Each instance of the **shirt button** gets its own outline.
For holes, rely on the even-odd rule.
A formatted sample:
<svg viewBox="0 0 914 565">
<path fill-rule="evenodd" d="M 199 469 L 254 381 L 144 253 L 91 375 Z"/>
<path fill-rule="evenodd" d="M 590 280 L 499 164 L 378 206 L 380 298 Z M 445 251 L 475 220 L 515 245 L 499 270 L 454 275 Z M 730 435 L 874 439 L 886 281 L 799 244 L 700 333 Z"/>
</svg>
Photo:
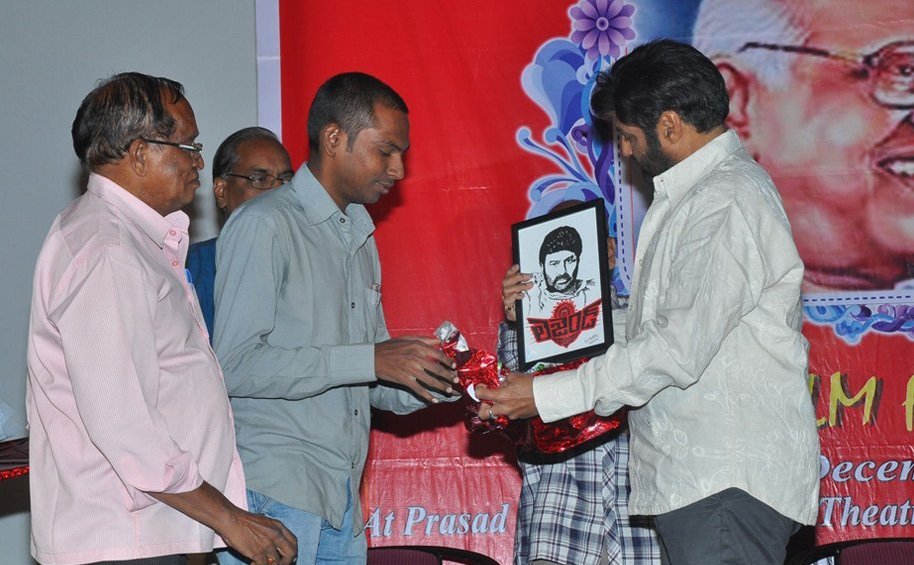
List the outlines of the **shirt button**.
<svg viewBox="0 0 914 565">
<path fill-rule="evenodd" d="M 356 308 L 356 304 L 355 302 L 351 302 L 351 308 L 354 309 Z"/>
<path fill-rule="evenodd" d="M 174 236 L 176 234 L 175 230 L 172 229 L 168 231 L 169 235 Z"/>
<path fill-rule="evenodd" d="M 353 469 L 354 471 L 355 467 L 355 463 L 351 463 L 351 469 Z"/>
<path fill-rule="evenodd" d="M 179 262 L 175 260 L 176 261 L 172 261 L 172 263 L 171 263 L 173 267 L 177 267 L 179 266 Z"/>
<path fill-rule="evenodd" d="M 354 410 L 354 415 L 357 416 L 359 415 L 359 410 L 357 409 Z"/>
<path fill-rule="evenodd" d="M 340 223 L 345 223 L 345 218 L 341 217 L 339 219 Z"/>
</svg>

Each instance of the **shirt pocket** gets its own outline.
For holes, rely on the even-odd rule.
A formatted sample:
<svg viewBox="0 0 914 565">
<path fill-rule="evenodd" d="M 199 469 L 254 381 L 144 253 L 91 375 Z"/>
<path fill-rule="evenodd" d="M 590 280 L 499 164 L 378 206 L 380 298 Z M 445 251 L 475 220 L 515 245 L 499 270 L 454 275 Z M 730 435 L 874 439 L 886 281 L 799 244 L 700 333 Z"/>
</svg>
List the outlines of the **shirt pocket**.
<svg viewBox="0 0 914 565">
<path fill-rule="evenodd" d="M 379 318 L 381 314 L 381 307 L 382 293 L 380 283 L 372 283 L 367 286 L 363 299 L 365 306 L 367 328 L 370 335 L 377 338 L 374 334 L 378 324 Z"/>
</svg>

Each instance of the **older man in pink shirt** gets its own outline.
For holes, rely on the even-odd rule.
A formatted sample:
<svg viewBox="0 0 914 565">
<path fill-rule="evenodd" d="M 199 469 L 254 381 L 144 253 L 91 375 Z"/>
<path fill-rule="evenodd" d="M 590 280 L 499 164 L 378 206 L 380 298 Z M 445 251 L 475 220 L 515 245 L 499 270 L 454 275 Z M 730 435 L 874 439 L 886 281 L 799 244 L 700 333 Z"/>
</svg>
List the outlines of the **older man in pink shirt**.
<svg viewBox="0 0 914 565">
<path fill-rule="evenodd" d="M 220 369 L 209 342 L 197 300 L 183 268 L 188 245 L 188 216 L 179 210 L 192 201 L 203 165 L 195 117 L 178 82 L 136 73 L 122 73 L 101 84 L 82 101 L 72 129 L 75 152 L 90 171 L 87 191 L 55 219 L 36 265 L 29 334 L 27 403 L 30 428 L 32 555 L 42 564 L 124 563 L 181 564 L 186 553 L 207 552 L 224 542 L 260 565 L 290 564 L 296 556 L 296 540 L 280 522 L 244 511 L 245 485 L 235 444 L 233 421 Z"/>
</svg>

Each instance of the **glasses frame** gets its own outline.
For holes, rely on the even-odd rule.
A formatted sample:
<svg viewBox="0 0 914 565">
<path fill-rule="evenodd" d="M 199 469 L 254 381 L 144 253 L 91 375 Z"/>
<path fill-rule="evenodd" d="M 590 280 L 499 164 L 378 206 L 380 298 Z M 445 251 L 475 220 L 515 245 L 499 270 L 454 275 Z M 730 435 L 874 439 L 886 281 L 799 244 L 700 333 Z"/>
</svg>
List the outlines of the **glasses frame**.
<svg viewBox="0 0 914 565">
<path fill-rule="evenodd" d="M 256 186 L 254 176 L 259 174 L 257 173 L 250 173 L 248 176 L 230 172 L 226 172 L 221 175 L 223 177 L 234 177 L 247 180 L 251 187 L 258 190 L 269 190 L 286 184 L 292 180 L 290 177 L 288 180 L 283 180 L 282 177 L 273 175 L 268 173 L 262 173 L 266 178 L 273 179 L 269 184 L 269 186 Z M 280 185 L 275 185 L 273 181 L 280 181 Z"/>
<path fill-rule="evenodd" d="M 908 89 L 907 96 L 909 100 L 905 102 L 897 102 L 891 101 L 880 87 L 878 79 L 884 71 L 880 66 L 880 61 L 884 59 L 886 53 L 899 49 L 911 49 L 914 53 L 914 40 L 906 40 L 892 42 L 884 45 L 872 53 L 864 54 L 845 51 L 832 51 L 822 48 L 811 46 L 776 44 L 760 42 L 746 42 L 736 53 L 741 53 L 750 49 L 761 49 L 803 55 L 810 55 L 834 60 L 858 67 L 859 71 L 864 74 L 869 84 L 871 98 L 880 105 L 892 109 L 909 109 L 914 108 L 914 67 L 910 70 L 911 74 L 896 74 L 888 76 L 910 77 L 911 84 Z"/>
<path fill-rule="evenodd" d="M 139 138 L 144 142 L 161 145 L 176 147 L 189 152 L 193 153 L 197 156 L 202 156 L 203 144 L 198 142 L 190 144 L 185 144 L 161 140 L 157 140 L 144 138 Z"/>
</svg>

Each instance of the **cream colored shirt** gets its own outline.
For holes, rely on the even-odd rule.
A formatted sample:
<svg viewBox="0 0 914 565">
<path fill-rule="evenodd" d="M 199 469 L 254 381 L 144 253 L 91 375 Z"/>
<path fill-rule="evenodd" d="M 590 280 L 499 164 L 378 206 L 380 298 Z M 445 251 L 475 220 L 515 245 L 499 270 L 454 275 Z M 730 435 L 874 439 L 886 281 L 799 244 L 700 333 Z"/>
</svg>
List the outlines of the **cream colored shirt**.
<svg viewBox="0 0 914 565">
<path fill-rule="evenodd" d="M 806 385 L 808 344 L 801 332 L 800 288 L 803 270 L 779 196 L 769 176 L 743 149 L 735 132 L 727 131 L 654 180 L 655 198 L 643 222 L 639 239 L 627 325 L 628 343 L 614 345 L 603 355 L 578 368 L 576 378 L 559 373 L 534 380 L 535 402 L 544 421 L 553 421 L 594 408 L 600 414 L 609 414 L 626 405 L 638 408 L 631 411 L 631 513 L 653 515 L 672 511 L 731 487 L 740 488 L 783 515 L 804 524 L 813 524 L 817 515 L 819 446 L 813 407 Z"/>
</svg>

